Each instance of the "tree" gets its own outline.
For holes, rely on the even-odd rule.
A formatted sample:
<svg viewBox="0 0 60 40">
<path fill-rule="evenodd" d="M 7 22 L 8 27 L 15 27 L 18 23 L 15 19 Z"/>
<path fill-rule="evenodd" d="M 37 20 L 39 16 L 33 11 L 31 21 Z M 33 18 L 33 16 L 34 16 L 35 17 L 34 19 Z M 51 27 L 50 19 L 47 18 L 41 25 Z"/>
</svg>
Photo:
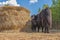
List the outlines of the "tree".
<svg viewBox="0 0 60 40">
<path fill-rule="evenodd" d="M 60 19 L 60 0 L 56 1 L 53 0 L 53 5 L 51 6 L 52 14 L 55 21 L 57 20 Z M 54 6 L 53 6 L 54 5 Z"/>
<path fill-rule="evenodd" d="M 57 2 L 57 0 L 52 0 L 53 4 L 51 5 L 56 6 Z"/>
<path fill-rule="evenodd" d="M 49 7 L 48 4 L 44 4 L 43 7 L 44 10 L 46 7 Z"/>
<path fill-rule="evenodd" d="M 58 25 L 59 24 L 60 26 L 59 22 L 60 24 L 60 0 L 52 0 L 53 3 L 51 7 L 52 14 L 53 20 L 53 22 L 57 24 Z"/>
</svg>

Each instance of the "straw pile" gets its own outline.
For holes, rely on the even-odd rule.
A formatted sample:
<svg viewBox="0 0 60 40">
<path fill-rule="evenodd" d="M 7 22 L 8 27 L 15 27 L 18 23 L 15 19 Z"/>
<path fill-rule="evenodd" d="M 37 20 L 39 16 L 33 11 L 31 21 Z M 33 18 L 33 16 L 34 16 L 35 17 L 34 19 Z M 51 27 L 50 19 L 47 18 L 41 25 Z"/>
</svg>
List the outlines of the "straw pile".
<svg viewBox="0 0 60 40">
<path fill-rule="evenodd" d="M 29 9 L 28 11 L 26 8 L 13 6 L 3 6 L 5 7 L 0 7 L 0 31 L 3 30 L 10 30 L 14 29 L 14 30 L 23 28 L 30 18 L 29 14 L 30 15 Z"/>
</svg>

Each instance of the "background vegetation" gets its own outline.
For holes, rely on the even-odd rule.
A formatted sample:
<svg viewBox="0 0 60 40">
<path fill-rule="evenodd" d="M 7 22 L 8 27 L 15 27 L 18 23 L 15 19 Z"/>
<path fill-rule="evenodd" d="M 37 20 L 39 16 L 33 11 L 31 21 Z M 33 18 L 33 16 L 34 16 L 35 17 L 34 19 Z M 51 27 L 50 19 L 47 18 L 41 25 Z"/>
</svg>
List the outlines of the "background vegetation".
<svg viewBox="0 0 60 40">
<path fill-rule="evenodd" d="M 60 30 L 60 0 L 52 0 L 53 3 L 51 7 L 52 14 L 53 22 L 53 29 L 55 27 L 57 30 L 59 28 Z"/>
</svg>

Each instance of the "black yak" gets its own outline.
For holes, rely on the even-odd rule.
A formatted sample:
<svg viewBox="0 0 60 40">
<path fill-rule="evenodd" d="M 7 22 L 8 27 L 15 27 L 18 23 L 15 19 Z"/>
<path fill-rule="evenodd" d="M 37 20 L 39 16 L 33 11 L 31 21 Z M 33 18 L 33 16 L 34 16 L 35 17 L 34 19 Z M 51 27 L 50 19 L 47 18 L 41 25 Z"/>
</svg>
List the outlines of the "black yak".
<svg viewBox="0 0 60 40">
<path fill-rule="evenodd" d="M 30 28 L 34 31 L 36 31 L 37 23 L 36 19 L 37 21 L 37 16 L 36 15 L 32 15 L 31 18 L 32 27 Z"/>
<path fill-rule="evenodd" d="M 43 29 L 45 33 L 49 33 L 49 29 L 52 27 L 52 15 L 51 15 L 51 12 L 50 9 L 48 7 L 42 10 L 40 13 L 38 14 L 39 16 L 38 16 L 38 19 L 39 21 L 38 22 L 41 25 L 40 27 L 42 27 L 42 32 L 43 32 Z M 45 29 L 45 30 L 44 29 Z"/>
<path fill-rule="evenodd" d="M 44 9 L 39 13 L 40 14 L 34 15 L 30 18 L 32 18 L 31 23 L 32 21 L 32 30 L 35 31 L 36 31 L 36 28 L 38 28 L 38 33 L 41 26 L 42 30 L 42 32 L 49 33 L 50 26 L 51 28 L 52 26 L 52 17 L 50 9 L 48 7 Z M 45 30 L 44 31 L 44 29 L 45 29 Z"/>
</svg>

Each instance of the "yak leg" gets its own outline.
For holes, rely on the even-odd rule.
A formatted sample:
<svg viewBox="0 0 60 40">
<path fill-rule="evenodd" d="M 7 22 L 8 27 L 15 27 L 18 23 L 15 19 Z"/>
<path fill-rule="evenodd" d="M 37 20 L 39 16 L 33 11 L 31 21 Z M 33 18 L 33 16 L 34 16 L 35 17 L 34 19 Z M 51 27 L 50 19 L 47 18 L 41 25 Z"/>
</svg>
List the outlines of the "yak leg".
<svg viewBox="0 0 60 40">
<path fill-rule="evenodd" d="M 36 27 L 34 27 L 34 32 L 36 32 Z"/>
<path fill-rule="evenodd" d="M 32 26 L 32 31 L 35 32 L 36 30 L 35 25 L 33 28 Z"/>
<path fill-rule="evenodd" d="M 32 30 L 33 32 L 34 30 L 34 26 L 33 24 L 31 28 Z"/>
<path fill-rule="evenodd" d="M 46 30 L 47 33 L 49 33 L 49 27 L 47 27 Z"/>
<path fill-rule="evenodd" d="M 45 27 L 45 33 L 49 33 L 49 27 Z"/>
<path fill-rule="evenodd" d="M 38 33 L 40 28 L 41 27 L 38 27 Z"/>
<path fill-rule="evenodd" d="M 43 33 L 43 29 L 44 29 L 42 26 L 42 31 Z"/>
</svg>

